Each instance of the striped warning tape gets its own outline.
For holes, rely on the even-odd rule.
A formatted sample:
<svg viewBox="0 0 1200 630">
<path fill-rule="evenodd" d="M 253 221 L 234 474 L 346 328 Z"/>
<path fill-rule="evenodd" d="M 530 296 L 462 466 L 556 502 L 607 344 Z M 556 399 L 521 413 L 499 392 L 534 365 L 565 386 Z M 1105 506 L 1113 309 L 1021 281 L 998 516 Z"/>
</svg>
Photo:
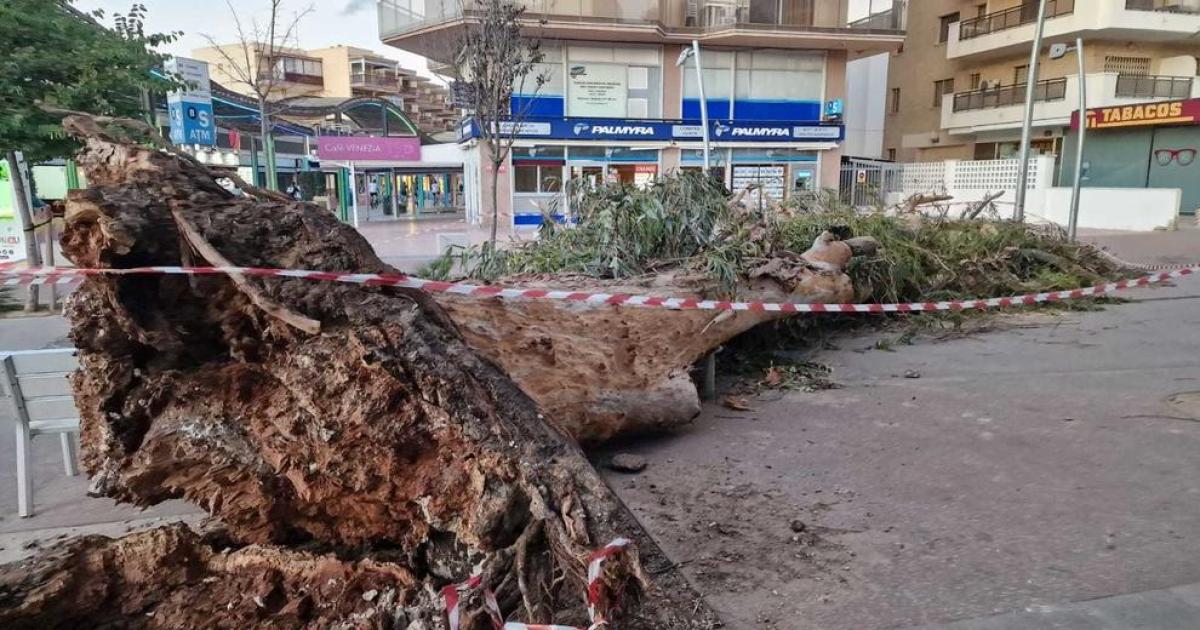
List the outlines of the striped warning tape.
<svg viewBox="0 0 1200 630">
<path fill-rule="evenodd" d="M 528 624 L 517 622 L 504 622 L 502 613 L 494 594 L 483 582 L 482 573 L 478 571 L 465 582 L 446 586 L 442 590 L 449 630 L 461 630 L 461 602 L 463 594 L 482 589 L 484 603 L 484 607 L 492 621 L 494 630 L 583 630 L 575 627 L 558 625 Z M 617 538 L 601 549 L 591 554 L 588 559 L 587 578 L 587 600 L 589 617 L 593 623 L 586 630 L 599 630 L 608 625 L 603 612 L 605 596 L 600 578 L 603 562 L 629 546 L 632 542 L 623 538 Z"/>
<path fill-rule="evenodd" d="M 348 273 L 244 267 L 147 267 L 119 269 L 44 268 L 0 270 L 4 285 L 40 284 L 69 284 L 88 276 L 111 275 L 215 275 L 230 274 L 261 277 L 287 278 L 358 284 L 369 286 L 391 286 L 417 289 L 431 293 L 514 299 L 558 300 L 584 304 L 644 307 L 677 310 L 742 311 L 794 313 L 897 313 L 978 310 L 1037 304 L 1096 296 L 1184 277 L 1200 272 L 1200 264 L 1146 276 L 1078 289 L 982 299 L 888 304 L 822 304 L 724 301 L 541 289 L 519 288 L 426 280 L 399 274 Z"/>
<path fill-rule="evenodd" d="M 1116 264 L 1130 269 L 1134 269 L 1142 271 L 1160 271 L 1175 270 L 1185 268 L 1193 268 L 1200 267 L 1200 264 L 1195 263 L 1185 264 L 1150 264 L 1134 262 L 1125 260 L 1106 250 L 1098 247 L 1094 250 L 1099 252 L 1103 257 Z"/>
</svg>

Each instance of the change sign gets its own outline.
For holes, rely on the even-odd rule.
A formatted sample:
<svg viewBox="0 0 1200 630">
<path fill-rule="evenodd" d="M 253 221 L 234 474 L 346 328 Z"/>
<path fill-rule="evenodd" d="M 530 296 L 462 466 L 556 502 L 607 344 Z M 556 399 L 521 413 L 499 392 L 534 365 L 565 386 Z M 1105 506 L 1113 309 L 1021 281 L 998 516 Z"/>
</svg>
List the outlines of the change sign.
<svg viewBox="0 0 1200 630">
<path fill-rule="evenodd" d="M 167 61 L 165 68 L 168 72 L 176 75 L 189 84 L 187 88 L 171 93 L 168 97 L 168 111 L 170 119 L 171 141 L 176 144 L 192 144 L 212 146 L 216 144 L 216 127 L 211 96 L 211 85 L 209 77 L 208 64 L 202 61 L 176 57 Z"/>
</svg>

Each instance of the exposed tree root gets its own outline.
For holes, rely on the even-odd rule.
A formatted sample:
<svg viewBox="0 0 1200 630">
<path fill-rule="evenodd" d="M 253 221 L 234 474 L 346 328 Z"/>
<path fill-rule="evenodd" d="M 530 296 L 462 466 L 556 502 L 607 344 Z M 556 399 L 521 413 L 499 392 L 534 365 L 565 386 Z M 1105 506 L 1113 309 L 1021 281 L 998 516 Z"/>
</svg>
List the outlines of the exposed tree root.
<svg viewBox="0 0 1200 630">
<path fill-rule="evenodd" d="M 276 278 L 248 293 L 227 276 L 105 276 L 87 279 L 67 308 L 82 367 L 73 381 L 82 418 L 83 464 L 93 479 L 94 492 L 143 506 L 181 497 L 218 516 L 238 544 L 289 545 L 292 549 L 249 547 L 280 556 L 280 579 L 296 592 L 307 592 L 300 570 L 323 558 L 296 546 L 315 545 L 368 564 L 387 557 L 398 604 L 380 622 L 355 616 L 370 607 L 340 605 L 342 594 L 324 598 L 334 612 L 294 623 L 294 627 L 441 627 L 442 611 L 433 589 L 464 580 L 478 566 L 507 619 L 587 626 L 586 566 L 590 553 L 622 535 L 635 544 L 606 562 L 595 599 L 620 629 L 713 628 L 715 617 L 590 466 L 572 439 L 555 429 L 513 382 L 467 347 L 439 307 L 421 293 Z M 94 188 L 71 196 L 63 250 L 78 266 L 122 268 L 180 264 L 190 256 L 174 212 L 220 256 L 236 265 L 366 272 L 388 271 L 359 235 L 315 207 L 263 195 L 232 197 L 198 164 L 112 137 L 89 118 L 70 117 L 67 130 L 87 143 L 79 160 Z M 133 555 L 107 551 L 133 542 L 94 542 L 68 549 L 69 563 L 108 567 L 79 577 L 74 589 L 59 589 L 61 560 L 48 555 L 33 562 L 34 573 L 0 595 L 0 617 L 31 626 L 112 625 L 138 627 L 168 622 L 147 621 L 144 610 L 160 615 L 151 590 L 192 602 L 201 613 L 220 607 L 205 598 L 204 572 L 188 572 L 174 591 L 158 580 L 129 581 L 132 565 L 150 561 L 169 571 L 209 559 L 205 550 L 174 554 L 169 545 Z M 467 594 L 463 628 L 475 630 L 490 625 L 476 594 Z M 321 324 L 316 335 L 286 322 L 265 303 Z M 94 605 L 68 614 L 73 591 L 99 591 Z M 197 625 L 246 628 L 242 620 L 216 615 Z M 274 612 L 261 625 L 277 624 Z"/>
</svg>

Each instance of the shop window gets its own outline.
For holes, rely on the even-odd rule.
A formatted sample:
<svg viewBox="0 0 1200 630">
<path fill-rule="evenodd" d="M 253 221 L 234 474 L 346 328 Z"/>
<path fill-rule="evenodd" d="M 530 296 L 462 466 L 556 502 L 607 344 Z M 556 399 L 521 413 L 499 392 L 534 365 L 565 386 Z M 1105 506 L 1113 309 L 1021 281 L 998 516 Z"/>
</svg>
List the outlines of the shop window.
<svg viewBox="0 0 1200 630">
<path fill-rule="evenodd" d="M 555 193 L 561 191 L 562 167 L 561 163 L 534 164 L 526 163 L 514 163 L 513 170 L 514 193 L 533 194 Z"/>
<path fill-rule="evenodd" d="M 706 97 L 709 101 L 718 100 L 728 100 L 732 98 L 734 89 L 732 78 L 732 71 L 734 59 L 733 53 L 703 50 L 702 55 L 703 74 Z M 696 75 L 695 59 L 690 57 L 682 71 L 683 79 L 683 99 L 699 99 L 699 88 Z"/>
<path fill-rule="evenodd" d="M 659 48 L 632 46 L 571 46 L 567 51 L 567 89 L 567 115 L 626 118 L 657 118 L 662 116 L 661 95 L 662 73 Z M 610 84 L 624 84 L 612 92 L 598 91 L 579 84 L 587 79 Z"/>
<path fill-rule="evenodd" d="M 542 165 L 538 167 L 539 173 L 540 192 L 547 193 L 560 191 L 562 182 L 562 167 L 557 165 L 551 166 Z"/>
<path fill-rule="evenodd" d="M 737 74 L 735 84 L 735 97 L 740 100 L 767 101 L 821 101 L 824 93 L 825 55 L 818 53 L 808 53 L 768 51 L 737 52 L 736 60 Z"/>
<path fill-rule="evenodd" d="M 539 167 L 535 165 L 517 165 L 513 167 L 514 179 L 514 191 L 518 193 L 539 193 Z"/>
</svg>

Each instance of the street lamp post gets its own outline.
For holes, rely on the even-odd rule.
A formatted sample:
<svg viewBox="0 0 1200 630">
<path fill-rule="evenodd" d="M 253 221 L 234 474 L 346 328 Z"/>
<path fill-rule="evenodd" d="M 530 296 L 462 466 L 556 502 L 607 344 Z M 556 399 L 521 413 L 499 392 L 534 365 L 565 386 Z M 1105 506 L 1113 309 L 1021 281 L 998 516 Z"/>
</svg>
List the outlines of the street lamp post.
<svg viewBox="0 0 1200 630">
<path fill-rule="evenodd" d="M 1025 110 L 1022 130 L 1014 218 L 1018 221 L 1024 221 L 1029 158 L 1031 150 L 1032 130 L 1032 121 L 1034 113 L 1035 95 L 1038 78 L 1038 68 L 1042 44 L 1047 5 L 1047 0 L 1039 0 L 1039 9 L 1028 71 Z"/>
<path fill-rule="evenodd" d="M 1074 48 L 1077 57 L 1079 98 L 1078 107 L 1079 113 L 1077 135 L 1076 158 L 1068 224 L 1068 237 L 1072 242 L 1076 240 L 1079 209 L 1080 209 L 1084 154 L 1087 130 L 1087 96 L 1086 69 L 1083 40 L 1080 36 L 1076 41 Z M 1056 44 L 1051 47 L 1050 59 L 1061 59 L 1072 48 L 1063 44 Z"/>
<path fill-rule="evenodd" d="M 701 62 L 700 49 L 698 40 L 693 40 L 691 48 L 685 48 L 678 57 L 676 67 L 684 68 L 689 57 L 695 59 L 701 114 L 703 145 L 703 156 L 705 177 L 709 176 L 711 171 L 710 136 L 707 102 L 704 86 L 703 72 Z"/>
</svg>

